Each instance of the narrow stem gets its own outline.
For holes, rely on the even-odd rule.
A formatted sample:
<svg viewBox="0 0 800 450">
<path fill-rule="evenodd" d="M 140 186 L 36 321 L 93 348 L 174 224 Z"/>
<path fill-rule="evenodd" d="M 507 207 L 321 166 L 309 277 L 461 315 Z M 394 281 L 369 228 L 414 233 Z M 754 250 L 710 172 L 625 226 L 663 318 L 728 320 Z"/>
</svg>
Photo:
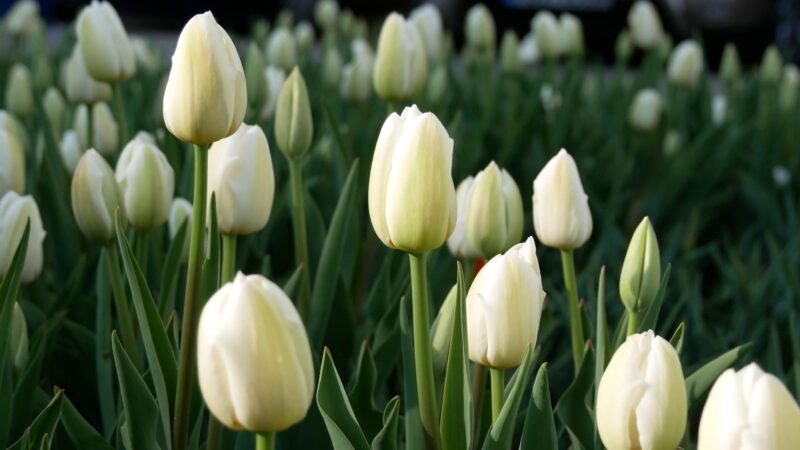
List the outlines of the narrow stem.
<svg viewBox="0 0 800 450">
<path fill-rule="evenodd" d="M 134 254 L 143 274 L 147 277 L 148 263 L 148 230 L 134 230 Z"/>
<path fill-rule="evenodd" d="M 237 236 L 232 234 L 230 235 L 222 235 L 222 260 L 220 286 L 233 280 L 236 269 L 236 250 Z"/>
<path fill-rule="evenodd" d="M 480 438 L 480 421 L 482 416 L 484 395 L 485 391 L 485 378 L 487 367 L 479 364 L 476 364 L 471 390 L 473 402 L 473 408 L 472 415 L 474 425 L 472 441 L 477 442 Z"/>
<path fill-rule="evenodd" d="M 500 414 L 504 400 L 504 369 L 500 368 L 490 368 L 491 387 L 492 409 L 492 424 L 496 421 Z"/>
<path fill-rule="evenodd" d="M 261 432 L 256 434 L 256 450 L 275 450 L 276 432 Z"/>
<path fill-rule="evenodd" d="M 307 318 L 310 311 L 310 297 L 311 293 L 310 282 L 310 271 L 308 261 L 307 234 L 304 204 L 304 194 L 302 176 L 302 171 L 298 161 L 294 158 L 289 158 L 290 178 L 292 201 L 292 207 L 293 227 L 295 254 L 295 261 L 298 266 L 302 266 L 301 273 L 301 286 L 299 302 L 299 306 L 301 317 Z"/>
<path fill-rule="evenodd" d="M 93 112 L 94 104 L 86 104 L 87 108 L 87 117 L 86 140 L 86 148 L 83 150 L 87 150 L 94 147 L 94 135 Z"/>
<path fill-rule="evenodd" d="M 638 319 L 639 313 L 628 309 L 627 337 L 628 336 L 635 334 L 637 329 L 638 323 Z"/>
<path fill-rule="evenodd" d="M 426 261 L 426 254 L 409 254 L 412 289 L 412 311 L 414 334 L 414 345 L 415 365 L 420 415 L 426 435 L 426 440 L 430 449 L 435 449 L 439 447 L 438 411 L 434 380 L 432 358 L 432 350 L 429 331 L 430 327 Z"/>
<path fill-rule="evenodd" d="M 209 414 L 209 420 L 208 424 L 207 433 L 206 450 L 221 450 L 222 446 L 222 437 L 223 427 L 221 423 L 211 414 Z"/>
<path fill-rule="evenodd" d="M 122 147 L 127 144 L 129 135 L 123 102 L 120 83 L 113 83 L 113 87 L 114 107 L 119 129 L 119 146 Z"/>
<path fill-rule="evenodd" d="M 194 202 L 185 295 L 183 312 L 175 409 L 173 437 L 173 450 L 185 450 L 187 446 L 193 375 L 194 370 L 199 297 L 204 246 L 204 230 L 206 217 L 207 152 L 205 146 L 194 144 Z"/>
<path fill-rule="evenodd" d="M 583 356 L 584 339 L 580 311 L 578 303 L 578 297 L 573 252 L 572 250 L 561 250 L 563 275 L 567 292 L 573 356 L 575 373 L 577 375 Z"/>
<path fill-rule="evenodd" d="M 131 314 L 124 284 L 123 285 L 122 274 L 119 264 L 116 243 L 113 242 L 106 247 L 107 254 L 105 259 L 113 293 L 114 303 L 117 314 L 122 340 L 125 348 L 138 368 L 140 364 L 138 349 L 135 335 L 133 318 Z"/>
</svg>

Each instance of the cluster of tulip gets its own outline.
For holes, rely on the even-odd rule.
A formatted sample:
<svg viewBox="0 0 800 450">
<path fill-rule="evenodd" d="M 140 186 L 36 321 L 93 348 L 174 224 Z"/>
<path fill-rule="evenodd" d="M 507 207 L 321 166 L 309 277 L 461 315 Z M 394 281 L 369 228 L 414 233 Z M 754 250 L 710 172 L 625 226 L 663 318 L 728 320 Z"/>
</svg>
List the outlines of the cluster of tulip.
<svg viewBox="0 0 800 450">
<path fill-rule="evenodd" d="M 29 47 L 32 74 L 21 51 L 10 56 L 0 130 L 0 446 L 12 448 L 185 449 L 255 448 L 418 449 L 508 449 L 607 448 L 611 450 L 668 449 L 695 444 L 699 450 L 753 448 L 787 450 L 800 443 L 800 407 L 782 380 L 753 363 L 737 371 L 732 368 L 750 348 L 746 343 L 688 371 L 680 359 L 686 330 L 682 322 L 667 341 L 656 333 L 669 279 L 651 218 L 639 214 L 618 275 L 622 314 L 614 329 L 606 315 L 605 268 L 600 269 L 593 321 L 579 284 L 574 254 L 591 240 L 595 225 L 580 170 L 593 167 L 563 148 L 543 163 L 532 181 L 529 222 L 540 245 L 560 251 L 564 285 L 545 280 L 533 235 L 526 237 L 526 203 L 502 149 L 489 157 L 484 169 L 456 184 L 452 174 L 474 162 L 441 114 L 423 111 L 447 103 L 452 48 L 435 5 L 420 6 L 407 17 L 391 12 L 384 21 L 373 52 L 366 23 L 330 0 L 315 4 L 316 29 L 282 12 L 273 31 L 259 21 L 241 59 L 232 39 L 209 12 L 193 16 L 182 29 L 158 95 L 135 75 L 158 82 L 162 63 L 144 40 L 130 37 L 111 3 L 92 1 L 77 16 L 75 45 L 66 50 L 57 88 L 42 37 L 44 30 L 35 1 L 20 0 L 3 20 L 3 33 Z M 481 111 L 494 111 L 495 94 L 497 75 L 517 77 L 526 66 L 540 63 L 547 80 L 556 79 L 558 60 L 579 61 L 585 53 L 581 21 L 571 14 L 538 13 L 523 39 L 506 30 L 498 49 L 494 19 L 481 3 L 468 10 L 462 71 L 483 88 L 473 95 Z M 673 47 L 652 4 L 639 0 L 632 7 L 616 48 L 619 61 L 627 62 L 635 46 L 645 52 L 642 71 L 653 76 L 664 60 L 672 96 L 666 102 L 655 83 L 641 85 L 624 115 L 632 130 L 646 137 L 665 124 L 664 155 L 674 154 L 689 129 L 673 102 L 685 102 L 704 74 L 702 47 L 691 39 Z M 80 362 L 94 351 L 93 384 L 89 401 L 58 388 L 51 395 L 43 367 L 46 350 L 58 333 L 76 337 Z M 800 75 L 771 47 L 758 75 L 772 84 L 782 111 L 794 109 Z M 289 214 L 294 260 L 280 263 L 264 256 L 263 229 Z M 352 325 L 363 343 L 347 390 L 333 361 L 339 353 L 349 354 L 351 345 L 336 342 L 337 332 Z M 570 97 L 546 80 L 538 90 L 545 122 L 557 114 Z M 357 144 L 350 126 L 370 127 L 365 108 L 372 102 L 390 111 L 376 136 L 365 132 L 367 145 Z M 721 75 L 732 96 L 742 70 L 734 46 L 727 47 Z M 335 207 L 327 225 L 310 191 L 317 184 L 334 187 Z M 333 92 L 353 107 L 359 122 L 339 123 L 323 95 Z M 719 93 L 708 106 L 714 124 L 728 121 L 728 99 Z M 432 270 L 451 275 L 437 286 L 451 289 L 440 304 L 428 281 Z M 550 388 L 549 372 L 571 359 L 573 372 Z M 551 344 L 561 331 L 570 338 L 570 352 Z M 377 270 L 377 237 L 389 249 Z M 359 174 L 359 156 L 371 162 L 367 180 Z M 311 155 L 323 161 L 326 172 L 309 170 Z M 488 112 L 475 121 L 484 133 L 492 124 Z M 326 119 L 324 132 L 314 118 L 320 104 Z M 153 114 L 136 96 L 155 97 Z M 273 161 L 269 141 L 274 141 L 284 158 Z M 87 304 L 93 329 L 81 324 Z M 193 202 L 175 196 L 189 186 Z M 350 152 L 361 145 L 370 151 L 353 157 Z M 75 247 L 74 227 L 86 241 Z M 799 358 L 792 371 L 800 387 Z M 691 424 L 691 411 L 700 412 L 699 424 Z M 454 261 L 437 250 L 446 244 Z M 48 288 L 64 296 L 49 301 Z M 361 231 L 367 213 L 372 230 Z M 396 256 L 408 256 L 408 272 Z"/>
</svg>

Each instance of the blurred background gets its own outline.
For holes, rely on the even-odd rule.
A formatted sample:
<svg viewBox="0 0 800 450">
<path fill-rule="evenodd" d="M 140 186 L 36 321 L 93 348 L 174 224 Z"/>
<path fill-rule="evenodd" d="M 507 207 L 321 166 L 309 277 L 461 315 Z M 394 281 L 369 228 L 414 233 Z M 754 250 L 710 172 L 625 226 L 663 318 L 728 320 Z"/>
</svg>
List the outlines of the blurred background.
<svg viewBox="0 0 800 450">
<path fill-rule="evenodd" d="M 775 43 L 788 61 L 797 61 L 800 44 L 800 0 L 654 0 L 666 28 L 676 40 L 691 36 L 703 41 L 709 64 L 714 68 L 718 63 L 725 42 L 735 42 L 745 64 L 757 64 L 767 44 Z M 311 19 L 315 0 L 260 1 L 244 0 L 174 0 L 124 0 L 112 2 L 125 21 L 129 31 L 177 31 L 191 15 L 210 9 L 226 28 L 243 34 L 247 33 L 257 18 L 274 19 L 283 8 L 291 10 L 297 20 Z M 624 23 L 632 1 L 628 0 L 501 0 L 484 2 L 493 12 L 499 29 L 512 28 L 523 36 L 530 26 L 529 21 L 538 10 L 547 9 L 556 13 L 570 11 L 583 20 L 587 49 L 590 55 L 612 62 L 614 42 Z M 422 2 L 407 0 L 380 1 L 368 0 L 340 0 L 342 8 L 352 10 L 371 21 L 371 30 L 377 30 L 382 19 L 392 10 L 406 13 Z M 461 25 L 468 8 L 476 2 L 456 0 L 431 0 L 443 13 L 446 27 L 454 32 L 456 43 L 462 42 Z M 82 0 L 40 0 L 43 18 L 52 23 L 67 23 L 75 17 L 79 8 L 87 2 Z M 0 15 L 13 5 L 13 0 L 0 0 Z"/>
</svg>

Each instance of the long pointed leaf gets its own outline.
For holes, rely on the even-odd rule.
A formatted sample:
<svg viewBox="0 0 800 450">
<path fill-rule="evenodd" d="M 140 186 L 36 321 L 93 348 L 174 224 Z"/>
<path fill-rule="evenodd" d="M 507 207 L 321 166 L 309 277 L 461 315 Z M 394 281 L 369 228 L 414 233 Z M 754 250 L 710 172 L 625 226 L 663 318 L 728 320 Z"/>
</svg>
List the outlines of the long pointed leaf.
<svg viewBox="0 0 800 450">
<path fill-rule="evenodd" d="M 5 365 L 10 363 L 10 358 L 8 357 L 10 337 L 11 323 L 13 319 L 13 307 L 19 296 L 22 271 L 24 266 L 28 243 L 30 230 L 30 220 L 28 220 L 8 270 L 0 284 L 0 385 L 2 385 L 3 379 L 6 373 Z"/>
<path fill-rule="evenodd" d="M 578 375 L 559 400 L 556 409 L 556 413 L 569 433 L 573 449 L 589 449 L 593 447 L 594 441 L 594 420 L 586 400 L 594 385 L 594 353 L 591 347 L 587 345 L 584 352 L 585 356 Z"/>
<path fill-rule="evenodd" d="M 61 411 L 63 398 L 63 390 L 57 390 L 54 396 L 50 402 L 40 413 L 25 431 L 23 435 L 14 445 L 10 446 L 7 450 L 20 450 L 26 447 L 26 443 L 40 442 L 45 435 L 53 436 L 61 415 Z"/>
<path fill-rule="evenodd" d="M 340 378 L 337 372 L 329 350 L 324 348 L 317 391 L 317 404 L 323 418 L 332 443 L 335 450 L 353 449 L 358 450 L 366 450 L 370 448 L 369 444 L 357 421 Z"/>
<path fill-rule="evenodd" d="M 557 450 L 559 445 L 555 426 L 547 374 L 547 363 L 543 363 L 540 367 L 535 378 L 530 401 L 523 428 L 520 450 Z"/>
<path fill-rule="evenodd" d="M 529 383 L 530 377 L 532 372 L 533 362 L 535 352 L 529 347 L 526 352 L 521 365 L 517 368 L 516 376 L 509 394 L 505 401 L 497 419 L 491 426 L 482 447 L 483 450 L 505 450 L 510 448 L 516 422 L 517 413 L 523 396 Z"/>
<path fill-rule="evenodd" d="M 655 330 L 656 327 L 670 277 L 671 271 L 671 264 L 668 264 L 665 270 L 656 295 L 652 303 L 647 310 L 644 317 L 638 325 L 637 330 L 641 332 L 649 330 Z"/>
<path fill-rule="evenodd" d="M 113 448 L 80 414 L 69 399 L 65 396 L 61 412 L 61 421 L 67 434 L 74 445 L 75 448 L 83 450 L 113 450 Z"/>
<path fill-rule="evenodd" d="M 695 371 L 686 378 L 687 399 L 690 410 L 698 406 L 700 401 L 711 387 L 715 380 L 728 368 L 734 364 L 746 353 L 751 349 L 753 343 L 746 343 L 728 351 L 710 361 Z"/>
<path fill-rule="evenodd" d="M 465 284 L 463 271 L 459 262 L 457 268 L 457 293 L 452 328 L 443 393 L 441 424 L 442 450 L 456 450 L 469 448 L 472 429 L 471 419 L 472 413 L 470 383 L 467 354 L 468 356 L 465 320 Z"/>
<path fill-rule="evenodd" d="M 399 396 L 395 396 L 388 402 L 383 415 L 383 427 L 372 441 L 371 450 L 397 450 L 397 430 L 399 414 Z"/>
</svg>

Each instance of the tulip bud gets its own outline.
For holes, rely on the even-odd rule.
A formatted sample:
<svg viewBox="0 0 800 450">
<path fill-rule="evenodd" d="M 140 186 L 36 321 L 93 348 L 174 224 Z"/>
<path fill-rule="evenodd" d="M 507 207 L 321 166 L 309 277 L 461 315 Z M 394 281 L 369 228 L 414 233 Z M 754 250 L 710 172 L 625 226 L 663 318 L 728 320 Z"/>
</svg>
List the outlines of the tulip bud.
<svg viewBox="0 0 800 450">
<path fill-rule="evenodd" d="M 0 109 L 0 129 L 8 132 L 14 135 L 23 149 L 28 148 L 29 140 L 25 128 L 14 116 L 14 115 Z"/>
<path fill-rule="evenodd" d="M 42 105 L 44 112 L 49 124 L 56 136 L 60 135 L 63 128 L 66 109 L 66 104 L 64 99 L 60 92 L 57 88 L 51 86 L 46 91 L 42 100 Z"/>
<path fill-rule="evenodd" d="M 540 11 L 534 17 L 531 24 L 538 47 L 543 58 L 550 60 L 556 59 L 560 56 L 562 47 L 562 37 L 558 22 L 555 16 L 549 11 Z"/>
<path fill-rule="evenodd" d="M 700 421 L 697 450 L 736 449 L 780 450 L 794 448 L 800 441 L 800 408 L 785 385 L 775 376 L 765 372 L 754 362 L 740 370 L 728 369 L 716 380 L 707 398 Z"/>
<path fill-rule="evenodd" d="M 180 140 L 196 144 L 208 144 L 233 134 L 243 121 L 247 103 L 246 84 L 242 66 L 236 49 L 224 29 L 219 26 L 210 12 L 193 16 L 179 36 L 164 96 L 163 113 L 167 129 Z"/>
<path fill-rule="evenodd" d="M 112 90 L 109 84 L 101 82 L 95 81 L 89 74 L 84 63 L 82 54 L 79 47 L 75 46 L 69 59 L 66 64 L 65 79 L 65 89 L 68 99 L 74 103 L 83 103 L 88 104 L 110 100 L 112 96 Z"/>
<path fill-rule="evenodd" d="M 21 37 L 31 32 L 33 28 L 39 19 L 39 3 L 32 0 L 19 0 L 9 9 L 4 18 L 3 23 L 7 32 L 11 35 L 17 37 Z"/>
<path fill-rule="evenodd" d="M 477 3 L 468 10 L 465 21 L 464 30 L 467 46 L 491 56 L 490 57 L 494 55 L 496 44 L 496 28 L 494 19 L 489 9 L 483 3 Z"/>
<path fill-rule="evenodd" d="M 630 33 L 626 30 L 622 30 L 618 36 L 615 43 L 615 52 L 616 60 L 621 63 L 627 63 L 630 59 L 633 52 L 633 45 L 631 39 Z"/>
<path fill-rule="evenodd" d="M 540 51 L 534 35 L 531 31 L 523 39 L 520 45 L 519 52 L 519 57 L 523 65 L 532 65 L 536 63 L 540 60 Z"/>
<path fill-rule="evenodd" d="M 256 45 L 262 46 L 266 45 L 269 37 L 270 28 L 270 24 L 266 19 L 262 18 L 257 18 L 253 24 L 251 33 L 253 37 L 253 41 L 258 44 Z"/>
<path fill-rule="evenodd" d="M 725 121 L 727 109 L 727 100 L 725 96 L 721 94 L 717 94 L 712 98 L 711 109 L 711 114 L 712 122 L 716 125 L 720 125 Z"/>
<path fill-rule="evenodd" d="M 193 211 L 193 206 L 188 200 L 181 198 L 175 197 L 170 208 L 168 220 L 168 230 L 171 239 L 174 239 L 184 222 L 188 222 L 187 227 L 190 229 Z M 182 258 L 185 262 L 187 260 L 189 248 L 189 240 L 188 238 L 184 240 L 184 244 L 182 252 Z"/>
<path fill-rule="evenodd" d="M 657 10 L 649 1 L 643 0 L 639 0 L 634 3 L 629 12 L 627 18 L 628 27 L 630 31 L 631 38 L 635 46 L 644 49 L 654 49 L 664 38 L 664 32 L 661 20 Z"/>
<path fill-rule="evenodd" d="M 297 24 L 294 29 L 294 38 L 299 52 L 303 54 L 309 51 L 314 44 L 315 40 L 315 32 L 313 27 L 308 21 L 304 21 Z"/>
<path fill-rule="evenodd" d="M 22 194 L 25 192 L 25 180 L 26 176 L 25 167 L 25 152 L 16 135 L 4 129 L 0 129 L 0 197 L 4 196 L 7 192 L 12 191 Z"/>
<path fill-rule="evenodd" d="M 438 8 L 431 3 L 426 3 L 412 10 L 409 16 L 409 20 L 415 25 L 423 41 L 430 63 L 441 61 L 443 50 L 444 32 L 442 18 Z"/>
<path fill-rule="evenodd" d="M 383 23 L 378 43 L 376 60 L 373 75 L 374 90 L 384 99 L 391 102 L 404 102 L 420 94 L 424 88 L 428 71 L 425 48 L 416 26 L 396 13 L 391 13 Z"/>
<path fill-rule="evenodd" d="M 341 75 L 343 62 L 340 53 L 336 47 L 330 47 L 324 51 L 322 63 L 322 82 L 329 88 L 338 87 Z"/>
<path fill-rule="evenodd" d="M 285 74 L 282 69 L 272 66 L 268 66 L 261 74 L 265 81 L 265 98 L 259 116 L 261 120 L 266 121 L 272 120 L 278 100 L 281 89 L 286 79 Z"/>
<path fill-rule="evenodd" d="M 373 66 L 372 61 L 361 58 L 356 58 L 355 60 L 347 64 L 343 69 L 341 78 L 340 89 L 341 94 L 346 101 L 357 103 L 362 103 L 369 99 L 372 89 L 371 83 Z"/>
<path fill-rule="evenodd" d="M 217 218 L 220 233 L 226 235 L 242 235 L 254 233 L 266 226 L 272 206 L 275 188 L 274 175 L 270 151 L 266 136 L 260 127 L 243 124 L 236 133 L 213 144 L 209 151 L 209 166 L 207 198 L 210 203 L 212 193 L 216 194 Z"/>
<path fill-rule="evenodd" d="M 785 112 L 793 109 L 796 104 L 798 92 L 798 88 L 800 85 L 800 73 L 794 64 L 787 64 L 784 70 L 779 90 L 778 99 L 781 110 Z"/>
<path fill-rule="evenodd" d="M 644 132 L 653 131 L 658 127 L 661 117 L 663 100 L 659 92 L 652 88 L 646 88 L 639 91 L 636 95 L 630 107 L 628 117 L 628 122 L 633 128 Z"/>
<path fill-rule="evenodd" d="M 435 67 L 431 74 L 427 87 L 427 95 L 429 100 L 434 104 L 440 103 L 446 93 L 448 85 L 448 75 L 446 66 L 440 64 Z"/>
<path fill-rule="evenodd" d="M 264 101 L 266 94 L 266 80 L 264 74 L 267 65 L 260 49 L 255 41 L 251 41 L 248 47 L 245 59 L 244 70 L 246 82 L 246 86 L 248 99 L 251 105 L 261 105 Z"/>
<path fill-rule="evenodd" d="M 129 142 L 122 151 L 116 166 L 115 176 L 121 192 L 127 219 L 134 228 L 148 230 L 166 223 L 174 192 L 174 172 L 164 154 L 152 143 L 138 138 Z"/>
<path fill-rule="evenodd" d="M 107 2 L 93 0 L 91 4 L 84 7 L 79 14 L 76 27 L 78 42 L 88 73 L 96 80 L 109 83 L 123 81 L 133 76 L 136 70 L 136 61 L 131 43 L 119 16 L 113 6 Z"/>
<path fill-rule="evenodd" d="M 668 77 L 670 82 L 678 86 L 689 88 L 696 85 L 703 70 L 704 64 L 702 50 L 698 43 L 692 40 L 685 40 L 678 45 L 674 50 L 670 58 L 668 69 Z"/>
<path fill-rule="evenodd" d="M 545 83 L 540 87 L 539 98 L 543 108 L 548 115 L 555 113 L 562 106 L 562 97 L 560 92 L 549 83 Z"/>
<path fill-rule="evenodd" d="M 34 110 L 33 90 L 31 74 L 27 67 L 22 64 L 18 63 L 12 66 L 9 72 L 6 86 L 5 97 L 5 104 L 8 111 L 18 117 L 25 118 L 32 114 Z"/>
<path fill-rule="evenodd" d="M 74 172 L 76 167 L 83 153 L 84 148 L 79 141 L 77 133 L 72 128 L 64 133 L 59 144 L 60 155 L 65 168 L 71 176 Z"/>
<path fill-rule="evenodd" d="M 415 105 L 405 108 L 400 116 L 393 112 L 384 122 L 377 141 L 372 163 L 369 182 L 368 203 L 371 222 L 376 233 L 383 243 L 389 247 L 412 253 L 421 253 L 440 247 L 451 234 L 456 220 L 456 196 L 451 174 L 452 164 L 453 141 L 437 117 L 431 113 L 422 113 Z"/>
<path fill-rule="evenodd" d="M 564 148 L 558 154 L 549 160 L 533 182 L 533 215 L 535 231 L 540 241 L 545 245 L 563 250 L 570 250 L 581 247 L 590 237 L 592 230 L 592 219 L 588 204 L 588 197 L 584 191 L 575 161 Z"/>
<path fill-rule="evenodd" d="M 433 365 L 435 373 L 440 374 L 444 374 L 446 369 L 452 335 L 453 323 L 453 319 L 457 302 L 457 286 L 453 286 L 441 306 L 432 326 L 430 331 L 431 339 Z"/>
<path fill-rule="evenodd" d="M 88 130 L 88 110 L 86 105 L 80 105 L 76 111 L 73 126 L 77 133 L 83 149 L 92 147 L 106 155 L 111 155 L 118 149 L 118 126 L 108 105 L 104 102 L 96 103 L 92 107 L 92 122 L 93 138 L 89 143 Z"/>
<path fill-rule="evenodd" d="M 0 200 L 0 277 L 5 277 L 10 267 L 12 260 L 21 240 L 27 222 L 30 221 L 30 230 L 21 279 L 24 284 L 32 281 L 41 273 L 43 262 L 43 244 L 46 234 L 43 227 L 39 209 L 32 195 L 22 196 L 13 191 L 7 191 Z"/>
<path fill-rule="evenodd" d="M 299 70 L 296 66 L 282 86 L 277 100 L 275 120 L 275 138 L 282 153 L 289 158 L 295 157 L 304 153 L 310 148 L 313 137 L 313 121 L 308 93 L 305 81 Z"/>
<path fill-rule="evenodd" d="M 655 298 L 660 284 L 661 271 L 660 256 L 657 238 L 648 217 L 645 217 L 636 229 L 632 237 L 623 263 L 619 287 L 620 297 L 628 310 L 635 313 L 643 311 L 650 305 Z"/>
<path fill-rule="evenodd" d="M 775 45 L 769 45 L 766 49 L 763 55 L 759 71 L 759 76 L 764 83 L 777 83 L 780 79 L 783 66 L 783 58 Z"/>
<path fill-rule="evenodd" d="M 108 244 L 114 236 L 114 219 L 117 209 L 121 210 L 119 216 L 124 218 L 124 205 L 121 192 L 112 169 L 99 153 L 93 149 L 89 149 L 81 157 L 74 171 L 71 188 L 71 201 L 73 213 L 79 228 L 85 237 L 90 241 L 102 244 Z"/>
<path fill-rule="evenodd" d="M 629 336 L 623 344 L 617 349 L 605 370 L 598 386 L 596 412 L 598 432 L 605 447 L 609 449 L 673 449 L 677 447 L 684 433 L 687 414 L 686 389 L 681 364 L 676 351 L 668 342 L 650 331 Z"/>
<path fill-rule="evenodd" d="M 270 65 L 276 66 L 288 72 L 297 64 L 297 47 L 293 35 L 289 30 L 282 28 L 278 28 L 271 33 L 267 48 L 267 59 Z"/>
<path fill-rule="evenodd" d="M 520 56 L 519 40 L 516 34 L 511 30 L 507 30 L 504 34 L 501 43 L 500 52 L 501 64 L 501 68 L 504 73 L 513 74 L 519 73 L 522 67 L 522 63 Z"/>
<path fill-rule="evenodd" d="M 321 0 L 316 3 L 314 10 L 314 18 L 319 27 L 326 31 L 331 31 L 335 29 L 338 20 L 339 6 L 335 0 Z"/>
<path fill-rule="evenodd" d="M 684 143 L 682 134 L 678 130 L 670 129 L 665 133 L 664 138 L 662 144 L 662 151 L 665 156 L 671 156 L 675 154 L 680 150 Z"/>
<path fill-rule="evenodd" d="M 584 52 L 584 37 L 582 23 L 577 17 L 569 13 L 562 13 L 559 18 L 559 24 L 561 47 L 561 53 L 570 56 L 582 55 Z"/>
<path fill-rule="evenodd" d="M 719 70 L 719 73 L 722 80 L 727 83 L 733 83 L 741 77 L 742 70 L 740 58 L 736 46 L 731 43 L 725 45 L 721 59 Z"/>
<path fill-rule="evenodd" d="M 477 258 L 479 254 L 471 245 L 467 237 L 467 209 L 469 193 L 474 182 L 474 176 L 469 176 L 460 182 L 456 190 L 457 218 L 452 233 L 447 241 L 448 248 L 453 256 L 460 260 Z"/>
<path fill-rule="evenodd" d="M 277 285 L 260 275 L 245 276 L 239 272 L 233 282 L 227 283 L 208 300 L 200 316 L 198 330 L 197 363 L 199 385 L 206 404 L 215 417 L 228 427 L 238 430 L 243 429 L 255 431 L 281 431 L 302 420 L 306 415 L 314 394 L 314 370 L 309 341 L 301 319 L 289 297 Z"/>
<path fill-rule="evenodd" d="M 466 219 L 467 237 L 470 244 L 483 258 L 488 259 L 507 250 L 513 245 L 517 244 L 522 237 L 523 225 L 523 208 L 521 196 L 518 187 L 507 171 L 501 169 L 492 161 L 485 169 L 477 174 L 469 190 L 466 208 Z"/>
<path fill-rule="evenodd" d="M 478 273 L 469 290 L 466 301 L 469 358 L 478 364 L 496 368 L 512 368 L 519 365 L 527 349 L 536 345 L 542 307 L 545 297 L 533 238 L 529 237 L 525 243 L 517 244 L 504 254 L 493 257 Z"/>
<path fill-rule="evenodd" d="M 27 365 L 29 353 L 29 343 L 28 330 L 26 320 L 20 304 L 15 301 L 14 303 L 10 327 L 9 344 L 10 353 L 9 357 L 13 364 L 13 369 L 16 374 L 21 374 Z"/>
</svg>

